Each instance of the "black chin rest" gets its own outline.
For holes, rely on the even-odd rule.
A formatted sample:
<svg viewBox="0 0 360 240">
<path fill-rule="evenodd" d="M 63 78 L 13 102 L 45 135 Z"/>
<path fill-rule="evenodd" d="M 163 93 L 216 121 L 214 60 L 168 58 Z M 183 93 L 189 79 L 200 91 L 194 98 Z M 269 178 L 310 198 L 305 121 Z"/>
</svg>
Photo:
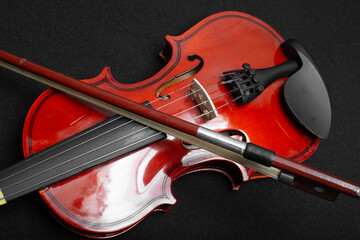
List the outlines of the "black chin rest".
<svg viewBox="0 0 360 240">
<path fill-rule="evenodd" d="M 313 60 L 305 48 L 297 41 L 293 39 L 287 39 L 281 46 L 281 48 L 289 60 L 294 59 L 301 64 L 300 69 L 290 76 L 286 82 L 284 88 L 284 92 L 286 103 L 288 107 L 296 119 L 307 129 L 314 134 L 324 139 L 328 137 L 331 125 L 331 107 L 328 93 L 325 84 L 317 67 Z"/>
</svg>

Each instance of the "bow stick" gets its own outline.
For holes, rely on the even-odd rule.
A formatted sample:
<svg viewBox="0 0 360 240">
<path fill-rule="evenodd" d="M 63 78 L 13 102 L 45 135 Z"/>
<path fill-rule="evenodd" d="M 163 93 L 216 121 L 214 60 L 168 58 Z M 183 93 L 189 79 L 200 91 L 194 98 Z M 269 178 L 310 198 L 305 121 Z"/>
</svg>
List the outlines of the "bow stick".
<svg viewBox="0 0 360 240">
<path fill-rule="evenodd" d="M 244 142 L 222 135 L 222 134 L 150 108 L 82 82 L 78 80 L 49 69 L 24 59 L 0 50 L 0 66 L 1 66 L 47 85 L 77 98 L 126 117 L 157 130 L 168 134 L 178 138 L 184 141 L 202 148 L 273 178 L 294 187 L 334 202 L 337 196 L 341 192 L 351 196 L 360 197 L 360 187 L 356 184 L 302 164 L 290 160 L 278 155 L 274 152 L 251 143 Z M 6 198 L 0 190 L 0 203 L 6 203 Z"/>
</svg>

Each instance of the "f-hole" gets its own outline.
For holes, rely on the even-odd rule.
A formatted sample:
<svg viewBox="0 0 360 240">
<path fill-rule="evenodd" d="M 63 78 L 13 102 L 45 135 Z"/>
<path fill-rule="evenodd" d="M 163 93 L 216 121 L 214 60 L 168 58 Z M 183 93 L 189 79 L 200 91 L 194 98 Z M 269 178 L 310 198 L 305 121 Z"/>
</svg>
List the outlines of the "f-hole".
<svg viewBox="0 0 360 240">
<path fill-rule="evenodd" d="M 169 100 L 171 96 L 167 95 L 161 95 L 162 91 L 173 85 L 185 80 L 193 76 L 201 70 L 204 64 L 203 59 L 197 55 L 192 54 L 187 57 L 189 61 L 194 61 L 195 59 L 199 60 L 199 64 L 195 67 L 186 72 L 176 76 L 173 78 L 167 81 L 158 88 L 156 92 L 156 96 L 161 99 L 164 100 Z"/>
</svg>

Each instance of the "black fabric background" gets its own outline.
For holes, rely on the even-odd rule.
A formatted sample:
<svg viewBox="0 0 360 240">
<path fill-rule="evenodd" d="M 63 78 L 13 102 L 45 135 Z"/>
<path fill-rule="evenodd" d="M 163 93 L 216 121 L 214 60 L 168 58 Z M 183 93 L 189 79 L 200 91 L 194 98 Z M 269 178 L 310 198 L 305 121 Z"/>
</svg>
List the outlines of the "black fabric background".
<svg viewBox="0 0 360 240">
<path fill-rule="evenodd" d="M 214 13 L 229 10 L 241 11 L 255 16 L 267 22 L 285 38 L 294 37 L 305 45 L 317 63 L 326 81 L 332 104 L 333 122 L 329 139 L 323 142 L 307 164 L 359 183 L 360 156 L 359 123 L 360 57 L 360 1 L 289 1 L 285 0 L 229 1 L 48 1 L 16 1 L 0 0 L 0 48 L 78 79 L 95 77 L 105 66 L 111 66 L 112 72 L 118 81 L 127 83 L 136 82 L 151 76 L 161 69 L 163 62 L 156 54 L 163 48 L 165 35 L 180 35 L 201 20 Z M 174 183 L 173 192 L 179 202 L 166 213 L 153 213 L 133 229 L 115 239 L 316 239 L 359 239 L 360 201 L 343 195 L 334 204 L 269 180 L 255 181 L 243 185 L 239 191 L 232 191 L 226 177 L 219 173 L 203 172 L 186 176 Z M 9 71 L 0 68 L 0 170 L 22 159 L 21 137 L 23 121 L 31 104 L 46 87 Z M 36 195 L 28 195 L 0 207 L 0 239 L 85 239 L 62 227 L 44 210 Z"/>
</svg>

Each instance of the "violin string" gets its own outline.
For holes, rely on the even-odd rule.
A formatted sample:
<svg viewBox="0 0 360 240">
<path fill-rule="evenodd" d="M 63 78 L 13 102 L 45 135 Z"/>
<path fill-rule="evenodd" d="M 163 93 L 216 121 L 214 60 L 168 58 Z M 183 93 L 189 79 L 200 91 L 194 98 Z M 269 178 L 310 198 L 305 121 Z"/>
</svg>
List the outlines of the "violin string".
<svg viewBox="0 0 360 240">
<path fill-rule="evenodd" d="M 222 74 L 219 74 L 221 75 L 214 76 L 207 78 L 199 80 L 197 81 L 199 82 L 203 82 L 216 78 L 220 78 L 226 75 Z M 191 81 L 191 83 L 184 86 L 175 90 L 174 91 L 169 93 L 170 94 L 165 94 L 169 96 L 170 96 L 175 93 L 185 88 L 189 87 L 192 83 Z M 154 100 L 146 104 L 143 104 L 146 106 L 150 104 L 154 103 L 160 100 L 165 101 L 159 97 Z M 210 85 L 203 88 L 206 88 L 217 85 L 219 84 L 213 84 L 215 85 Z"/>
<path fill-rule="evenodd" d="M 188 108 L 183 110 L 183 111 L 177 113 L 172 116 L 176 116 L 190 110 L 199 106 L 210 101 L 216 100 L 218 98 L 233 92 L 237 90 L 238 89 L 235 89 L 231 90 L 225 93 L 219 95 L 211 99 L 210 99 L 203 101 L 200 103 Z M 206 115 L 215 111 L 219 109 L 214 109 L 210 111 L 208 111 L 208 112 L 191 119 L 189 120 L 194 120 L 198 118 L 199 117 Z"/>
<path fill-rule="evenodd" d="M 201 91 L 203 89 L 198 89 L 190 93 L 185 94 L 185 95 L 174 100 L 173 101 L 161 106 L 156 109 L 157 110 L 161 109 L 182 99 L 190 96 L 196 93 L 197 92 Z M 218 85 L 222 84 L 220 83 L 222 82 L 215 84 L 207 86 L 205 87 L 207 88 Z M 189 86 L 191 85 L 190 83 Z"/>
<path fill-rule="evenodd" d="M 23 159 L 23 161 L 21 161 L 12 165 L 5 169 L 0 172 L 0 175 L 4 172 L 14 168 L 15 167 L 19 165 L 29 161 L 33 159 L 34 157 L 38 157 L 50 151 L 55 147 L 51 146 L 49 147 L 44 149 L 39 152 L 36 153 L 36 155 L 32 155 L 27 158 Z M 56 144 L 57 147 L 59 147 L 65 144 L 70 141 L 77 139 L 90 132 L 84 133 L 86 132 L 80 132 L 70 138 L 65 139 L 62 141 Z M 117 116 L 113 118 L 105 123 L 105 121 L 103 122 L 97 123 L 99 124 L 94 125 L 92 131 L 93 131 L 104 126 L 109 124 L 117 120 L 123 116 L 119 115 L 115 115 Z M 0 182 L 6 179 L 5 177 L 4 179 L 0 179 Z"/>
<path fill-rule="evenodd" d="M 128 124 L 130 122 L 125 122 L 125 123 L 118 125 L 115 127 L 106 131 L 101 133 L 102 134 L 97 135 L 94 137 L 82 142 L 67 149 L 63 151 L 49 157 L 41 161 L 39 161 L 34 164 L 15 173 L 4 178 L 0 179 L 0 183 L 1 182 L 7 179 L 36 166 L 40 164 L 50 160 L 57 156 L 58 156 L 67 152 L 73 149 L 85 144 L 90 141 L 100 137 L 115 130 Z M 89 133 L 88 131 L 87 133 L 81 134 L 83 135 Z M 117 140 L 121 140 L 123 138 L 121 138 Z M 118 119 L 119 119 L 119 117 L 115 118 Z M 107 145 L 103 145 L 103 147 L 105 146 Z M 36 155 L 37 157 L 40 155 Z M 99 127 L 95 128 L 98 129 Z M 126 137 L 130 135 L 125 136 Z M 111 121 L 112 122 L 115 120 Z M 106 125 L 101 125 L 104 126 Z M 137 132 L 132 132 L 135 133 Z"/>
<path fill-rule="evenodd" d="M 0 171 L 0 175 L 5 171 L 7 171 L 14 168 L 19 165 L 29 161 L 33 159 L 31 156 L 22 161 L 12 165 L 6 169 Z M 100 123 L 95 126 L 92 130 L 93 131 L 103 126 L 119 119 L 123 117 L 124 116 L 118 115 L 110 121 L 105 124 L 104 123 Z M 44 149 L 36 154 L 37 157 L 42 155 L 48 152 L 53 148 L 51 147 Z M 185 88 L 190 86 L 192 83 L 186 85 L 167 94 L 169 96 Z M 214 76 L 200 80 L 197 81 L 201 82 L 208 81 L 208 80 L 224 76 L 225 75 L 220 75 L 218 76 Z M 161 99 L 162 98 L 158 98 L 148 103 L 144 104 L 144 106 L 147 106 L 152 104 Z M 59 147 L 69 141 L 69 139 L 66 139 L 62 141 L 56 145 Z M 175 100 L 164 105 L 157 109 L 157 110 L 161 108 L 169 105 L 174 102 L 178 101 L 179 99 L 175 99 Z M 85 134 L 85 133 L 81 134 L 81 132 L 77 134 L 75 138 L 72 138 L 73 141 L 77 138 L 79 138 Z M 190 94 L 186 94 L 185 96 L 181 97 L 181 99 L 190 95 L 195 93 L 201 90 L 202 89 L 198 89 Z M 219 83 L 203 87 L 206 88 L 214 86 L 219 85 Z M 8 178 L 8 177 L 4 179 L 0 179 L 0 182 Z M 10 178 L 14 175 L 9 175 Z M 14 174 L 16 175 L 18 172 Z M 23 169 L 26 170 L 28 169 Z"/>
<path fill-rule="evenodd" d="M 95 139 L 113 131 L 130 123 L 134 121 L 135 120 L 129 120 L 129 121 L 117 126 L 102 133 L 94 137 L 82 142 L 54 155 L 53 155 L 48 158 L 41 161 L 39 161 L 33 165 L 32 165 L 2 179 L 0 179 L 0 183 L 1 182 L 7 179 L 36 166 L 40 164 L 50 160 L 62 154 L 87 143 Z M 60 166 L 69 162 L 77 158 L 95 151 L 107 146 L 117 141 L 119 141 L 131 135 L 146 129 L 150 127 L 145 126 L 147 127 L 142 128 L 131 133 L 106 144 L 87 152 L 77 156 L 76 158 L 72 158 L 68 160 L 63 162 L 59 165 L 56 165 L 50 168 L 38 173 L 33 176 L 34 177 L 52 169 L 58 166 Z M 210 99 L 203 102 L 186 109 L 174 115 L 175 116 L 176 116 L 207 102 L 210 101 Z M 211 99 L 212 100 L 214 100 L 225 95 L 237 90 L 238 89 L 234 89 L 232 90 L 217 96 Z M 8 186 L 2 189 L 4 190 L 18 183 L 20 183 L 24 181 L 30 179 L 28 178 L 22 180 L 21 181 Z M 200 115 L 192 119 L 189 120 L 192 120 L 197 119 L 197 118 L 210 113 L 214 110 L 211 111 L 205 114 Z M 215 109 L 216 110 L 220 109 L 222 106 L 216 109 Z"/>
<path fill-rule="evenodd" d="M 204 113 L 196 117 L 192 118 L 192 120 L 194 120 L 205 115 L 209 115 L 208 114 L 218 110 L 222 108 L 223 107 L 224 107 L 229 104 L 238 100 L 240 98 L 235 98 L 230 101 L 217 108 L 214 109 L 206 113 Z M 235 90 L 234 88 L 233 92 Z"/>
<path fill-rule="evenodd" d="M 55 168 L 65 164 L 83 156 L 101 149 L 113 143 L 117 142 L 145 129 L 150 127 L 144 127 L 142 128 L 137 130 L 119 138 L 102 145 L 96 148 L 91 149 L 91 150 L 81 154 L 62 162 L 59 164 L 53 166 L 35 174 L 3 188 L 2 189 L 2 190 L 6 190 L 8 188 L 23 182 L 37 176 L 49 171 Z M 135 144 L 140 142 L 139 141 L 131 144 L 125 147 L 133 146 L 131 145 Z M 63 153 L 69 151 L 67 150 L 66 150 L 56 155 L 60 155 Z M 53 156 L 52 157 L 44 160 L 42 162 L 50 160 Z M 150 137 L 156 136 L 158 134 L 156 133 Z M 128 122 L 124 123 L 126 124 L 122 124 L 122 126 L 125 126 Z M 116 151 L 120 151 L 124 148 L 121 148 Z M 83 145 L 84 144 L 80 144 L 76 146 Z M 91 161 L 87 163 L 91 163 L 93 161 Z M 94 137 L 93 139 L 97 138 L 98 137 Z"/>
<path fill-rule="evenodd" d="M 61 173 L 49 178 L 35 184 L 22 189 L 7 196 L 8 198 L 12 196 L 27 190 L 27 189 L 35 187 L 40 184 L 53 179 L 67 173 L 89 164 L 102 158 L 112 154 L 118 152 L 131 146 L 139 143 L 153 137 L 158 135 L 162 133 L 160 132 L 157 133 L 152 135 L 136 142 L 134 142 L 128 145 L 116 150 L 102 156 L 86 162 L 78 166 Z M 85 155 L 92 152 L 100 149 L 114 142 L 118 141 L 127 137 L 150 127 L 146 126 L 136 131 L 124 136 L 109 143 L 103 145 L 95 149 L 93 149 L 87 152 L 54 166 L 51 168 L 42 171 L 25 179 L 23 179 L 4 188 L 1 190 L 5 190 L 8 188 L 21 183 L 32 178 L 37 176 L 50 170 L 60 166 L 77 158 Z M 223 107 L 236 100 L 237 99 L 234 99 L 229 102 L 211 111 L 214 111 L 219 109 Z M 131 121 L 133 121 L 134 120 L 130 120 L 130 121 L 124 124 L 125 125 Z M 195 119 L 201 116 L 196 116 L 198 117 L 192 118 Z M 215 97 L 218 98 L 219 96 Z M 225 93 L 226 94 L 230 92 Z"/>
<path fill-rule="evenodd" d="M 78 147 L 85 144 L 90 141 L 102 136 L 128 124 L 134 121 L 135 120 L 130 120 L 126 122 L 113 128 L 106 131 L 94 137 L 82 142 L 54 155 L 50 157 L 37 162 L 37 163 L 21 170 L 0 180 L 0 182 L 19 174 L 36 166 L 40 164 L 50 160 L 57 156 L 58 156 Z M 95 151 L 107 146 L 113 143 L 121 140 L 130 136 L 131 135 L 146 129 L 150 127 L 145 126 L 145 127 L 131 133 L 106 144 L 103 145 L 97 148 L 93 149 L 74 158 L 69 159 L 66 161 L 64 161 L 60 164 L 53 166 L 52 167 L 37 173 L 34 175 L 27 178 L 21 180 L 13 184 L 7 186 L 3 188 L 3 190 L 25 181 L 33 177 L 35 177 L 50 170 L 67 163 L 77 158 Z M 184 112 L 194 108 L 204 103 L 205 101 L 201 103 L 200 103 L 175 114 L 174 116 L 176 116 L 183 113 Z M 217 96 L 212 99 L 211 100 L 213 100 L 230 93 L 234 91 L 236 89 L 232 90 Z M 119 115 L 118 119 L 123 116 Z M 207 103 L 210 99 L 206 101 Z M 113 122 L 114 120 L 110 121 Z"/>
<path fill-rule="evenodd" d="M 161 109 L 184 98 L 188 97 L 202 90 L 201 88 L 199 89 L 198 89 L 189 93 L 187 93 L 183 96 L 179 98 L 178 98 L 173 101 L 161 106 L 156 109 L 157 110 Z M 185 112 L 202 104 L 206 102 L 208 102 L 217 98 L 224 95 L 234 91 L 238 89 L 234 89 L 230 91 L 219 96 L 215 98 L 204 101 L 201 103 L 187 109 L 186 109 L 182 112 L 178 113 L 172 116 L 176 116 L 181 113 Z M 205 86 L 202 88 L 207 88 L 225 84 L 221 81 L 219 82 L 211 85 Z M 219 78 L 225 76 L 224 74 L 215 77 L 211 77 L 206 79 L 198 80 L 198 82 L 201 82 L 215 78 Z M 180 89 L 184 89 L 185 87 L 189 87 L 192 83 L 189 84 L 168 94 L 166 94 L 170 96 L 171 94 L 176 92 L 180 90 Z M 157 101 L 161 99 L 162 98 L 157 98 L 151 102 L 144 105 L 146 106 Z"/>
<path fill-rule="evenodd" d="M 5 171 L 7 171 L 14 168 L 19 165 L 29 161 L 33 159 L 31 156 L 19 162 L 14 164 L 7 168 L 1 171 L 0 170 L 0 175 Z M 115 117 L 110 121 L 105 124 L 106 123 L 100 123 L 95 126 L 92 130 L 93 131 L 103 126 L 119 119 L 123 117 L 124 116 L 118 115 Z M 41 151 L 36 154 L 36 158 L 48 152 L 52 149 L 52 146 Z M 166 95 L 170 96 L 176 92 L 177 92 L 185 88 L 190 86 L 193 83 L 191 83 L 173 91 Z M 217 76 L 213 76 L 205 79 L 199 80 L 197 81 L 202 82 L 207 81 L 216 78 L 224 76 L 225 75 L 221 75 Z M 67 139 L 66 139 L 58 143 L 57 147 L 59 147 L 64 144 L 71 140 Z M 146 106 L 150 105 L 155 102 L 163 99 L 160 98 L 158 98 L 154 100 L 143 105 Z M 74 140 L 81 137 L 86 133 L 78 133 L 75 138 L 71 139 Z M 180 98 L 183 98 L 195 93 L 201 90 L 202 89 L 198 89 L 190 94 L 187 94 Z M 168 103 L 164 106 L 164 104 L 161 108 L 167 106 L 174 102 L 179 100 L 175 99 L 174 101 Z M 0 183 L 1 182 L 6 179 L 13 176 L 14 175 L 10 175 L 6 178 L 2 179 L 0 179 Z M 203 87 L 206 88 L 213 86 L 219 85 L 219 83 Z M 20 170 L 20 172 L 16 172 L 15 175 L 21 172 Z M 41 163 L 43 162 L 39 162 L 39 164 Z M 157 110 L 160 109 L 159 107 Z M 23 169 L 26 170 L 28 169 Z"/>
<path fill-rule="evenodd" d="M 160 132 L 157 133 L 136 142 L 131 143 L 121 148 L 101 156 L 92 160 L 86 162 L 78 166 L 56 175 L 46 179 L 42 181 L 27 187 L 17 191 L 7 196 L 8 198 L 12 196 L 27 190 L 35 187 L 45 182 L 61 176 L 62 175 L 77 169 L 84 166 L 91 164 L 91 163 L 107 156 L 115 153 L 146 140 L 153 137 L 158 135 L 162 133 Z M 31 176 L 27 178 L 10 185 L 2 189 L 3 190 L 4 190 L 10 187 L 30 179 L 50 170 L 62 165 L 72 160 L 96 150 L 97 150 L 111 143 L 107 143 L 97 148 L 77 156 L 76 157 L 61 163 L 53 167 Z M 113 141 L 112 143 L 129 136 L 132 135 L 137 132 L 144 130 L 145 129 L 150 127 L 147 126 L 120 138 Z M 209 111 L 209 113 L 213 111 L 217 110 L 237 100 L 236 98 L 229 102 L 211 111 Z M 189 120 L 192 120 L 202 116 L 200 115 L 196 117 Z"/>
<path fill-rule="evenodd" d="M 8 198 L 10 198 L 12 196 L 32 188 L 36 187 L 36 186 L 58 177 L 72 171 L 84 166 L 88 165 L 88 164 L 98 160 L 102 158 L 117 152 L 120 150 L 122 150 L 138 143 L 146 140 L 154 136 L 161 134 L 161 132 L 159 132 L 151 136 L 145 138 L 136 142 L 130 144 L 121 148 L 96 158 L 90 161 L 88 161 L 78 166 L 56 175 L 41 181 L 37 183 L 22 189 L 15 192 L 6 196 Z M 3 192 L 6 188 L 2 188 Z"/>
<path fill-rule="evenodd" d="M 75 159 L 78 157 L 85 155 L 91 152 L 102 148 L 114 142 L 118 141 L 143 130 L 150 127 L 146 126 L 132 133 L 115 140 L 109 143 L 103 145 L 97 148 L 82 154 L 74 158 L 68 160 L 36 174 L 29 177 L 20 181 L 10 185 L 2 189 L 4 190 L 10 187 L 30 179 L 50 170 L 62 165 Z M 173 115 L 176 116 L 184 112 L 194 108 L 206 102 L 213 100 L 237 90 L 238 89 L 234 89 L 208 100 L 177 113 Z M 238 99 L 233 99 L 233 100 L 217 108 L 212 110 L 205 114 L 200 115 L 188 120 L 193 120 L 217 110 L 237 100 Z M 122 148 L 112 152 L 111 154 L 129 147 L 133 145 L 143 141 L 145 139 L 132 143 Z M 36 184 L 28 187 L 19 191 L 7 196 L 9 197 L 16 194 L 20 192 L 36 186 L 40 184 L 40 182 Z M 76 169 L 87 164 L 89 164 L 96 160 L 91 160 L 79 166 L 69 170 L 64 173 L 66 173 Z M 69 149 L 59 153 L 59 155 L 76 147 L 83 144 L 81 143 Z M 223 84 L 222 82 L 215 84 L 203 87 L 206 88 L 217 85 Z M 159 132 L 144 139 L 156 136 L 161 133 Z M 124 126 L 135 120 L 131 120 L 121 125 Z M 41 182 L 41 183 L 52 179 L 56 177 L 52 177 Z M 195 91 L 189 94 L 186 94 L 186 96 L 189 96 L 197 91 Z M 106 132 L 110 132 L 118 127 L 109 130 Z M 44 160 L 41 162 L 47 161 L 53 157 Z M 119 117 L 113 120 L 121 118 L 120 114 Z M 179 90 L 179 89 L 171 93 L 171 94 Z M 95 137 L 89 141 L 97 138 Z M 107 154 L 102 157 L 108 156 Z M 186 86 L 190 86 L 190 84 Z M 84 143 L 88 142 L 88 141 L 84 142 Z M 6 179 L 2 179 L 1 181 Z M 157 109 L 162 107 L 162 106 Z M 14 174 L 15 175 L 18 173 Z"/>
</svg>

